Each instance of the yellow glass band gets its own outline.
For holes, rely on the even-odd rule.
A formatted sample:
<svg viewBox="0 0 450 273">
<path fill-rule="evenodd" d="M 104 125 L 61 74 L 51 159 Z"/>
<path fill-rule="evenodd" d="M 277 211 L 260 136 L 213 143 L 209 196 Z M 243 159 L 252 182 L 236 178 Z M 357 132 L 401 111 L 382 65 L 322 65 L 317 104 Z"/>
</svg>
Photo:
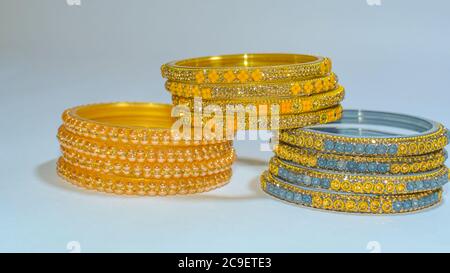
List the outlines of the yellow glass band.
<svg viewBox="0 0 450 273">
<path fill-rule="evenodd" d="M 177 96 L 192 98 L 193 97 L 201 97 L 204 99 L 220 100 L 227 99 L 238 99 L 278 97 L 288 97 L 307 96 L 333 90 L 337 88 L 337 76 L 333 73 L 327 76 L 296 81 L 271 83 L 261 82 L 254 82 L 243 84 L 197 84 L 185 83 L 174 81 L 166 81 L 165 86 L 168 91 Z"/>
<path fill-rule="evenodd" d="M 234 152 L 231 141 L 221 140 L 189 140 L 175 138 L 171 128 L 174 120 L 171 116 L 172 106 L 168 105 L 147 103 L 111 103 L 80 106 L 66 110 L 63 115 L 63 124 L 58 131 L 58 140 L 60 141 L 62 157 L 58 160 L 58 172 L 61 177 L 73 183 L 86 188 L 122 194 L 159 195 L 190 193 L 206 191 L 225 184 L 231 175 L 231 166 L 235 158 Z"/>
<path fill-rule="evenodd" d="M 57 136 L 62 148 L 66 148 L 72 150 L 81 155 L 97 157 L 101 159 L 116 160 L 132 162 L 149 163 L 172 163 L 176 162 L 180 163 L 201 161 L 220 158 L 225 155 L 229 154 L 233 151 L 232 142 L 230 141 L 215 144 L 187 146 L 155 146 L 150 144 L 144 145 L 134 145 L 119 143 L 112 144 L 96 139 L 88 139 L 80 137 L 69 132 L 61 125 Z"/>
<path fill-rule="evenodd" d="M 209 191 L 221 186 L 227 184 L 231 176 L 231 168 L 223 172 L 209 176 L 196 177 L 180 179 L 144 178 L 126 178 L 113 175 L 106 175 L 92 171 L 88 171 L 75 167 L 60 159 L 57 165 L 57 171 L 59 176 L 75 185 L 88 189 L 110 193 L 130 195 L 158 195 L 162 196 L 180 194 L 189 194 Z"/>
<path fill-rule="evenodd" d="M 215 125 L 219 126 L 223 125 L 224 131 L 228 128 L 234 129 L 253 130 L 270 130 L 289 129 L 303 127 L 311 125 L 327 123 L 341 119 L 342 113 L 342 108 L 340 104 L 336 106 L 321 110 L 299 114 L 292 114 L 272 115 L 268 114 L 262 119 L 260 114 L 255 116 L 244 113 L 244 118 L 239 120 L 238 115 L 231 115 L 227 117 L 226 113 L 226 109 L 222 109 L 223 115 L 219 118 L 212 116 L 207 117 L 203 116 L 200 121 L 202 127 L 211 122 Z"/>
<path fill-rule="evenodd" d="M 331 59 L 307 55 L 293 54 L 239 54 L 237 55 L 227 55 L 203 57 L 171 62 L 163 65 L 161 69 L 162 76 L 172 81 L 201 84 L 206 83 L 228 83 L 269 82 L 278 81 L 295 80 L 307 78 L 324 76 L 330 73 L 331 69 Z"/>
<path fill-rule="evenodd" d="M 243 106 L 243 107 L 252 106 L 259 110 L 260 105 L 264 107 L 270 115 L 271 113 L 271 106 L 276 105 L 278 106 L 278 110 L 280 114 L 294 114 L 315 111 L 331 107 L 340 103 L 344 98 L 345 92 L 343 87 L 339 86 L 337 89 L 330 91 L 310 96 L 286 98 L 261 98 L 257 99 L 253 98 L 247 99 L 211 100 L 202 100 L 202 107 L 205 108 L 212 105 L 218 106 L 225 111 L 229 105 L 232 107 L 236 105 Z M 190 98 L 186 98 L 173 95 L 172 100 L 175 105 L 183 104 L 187 105 L 192 109 L 194 109 L 194 101 Z"/>
<path fill-rule="evenodd" d="M 226 141 L 217 139 L 208 140 L 204 139 L 200 141 L 183 139 L 177 136 L 177 132 L 172 131 L 171 127 L 176 118 L 171 117 L 172 106 L 166 104 L 144 103 L 106 103 L 104 104 L 94 104 L 75 107 L 67 110 L 63 114 L 63 122 L 65 129 L 74 134 L 83 137 L 93 139 L 99 139 L 106 142 L 119 143 L 117 142 L 144 145 L 150 144 L 155 146 L 168 145 L 172 146 L 185 145 L 195 145 L 216 143 Z"/>
<path fill-rule="evenodd" d="M 143 163 L 139 162 L 124 162 L 117 160 L 103 159 L 99 157 L 88 156 L 80 154 L 72 150 L 62 147 L 61 150 L 63 159 L 68 163 L 76 167 L 87 170 L 91 170 L 99 173 L 116 175 L 123 177 L 150 178 L 171 178 L 194 177 L 211 175 L 222 172 L 230 168 L 235 158 L 234 150 L 224 154 L 220 158 L 191 162 L 171 162 L 173 163 L 166 162 L 162 163 L 156 162 L 152 163 L 148 162 Z"/>
</svg>

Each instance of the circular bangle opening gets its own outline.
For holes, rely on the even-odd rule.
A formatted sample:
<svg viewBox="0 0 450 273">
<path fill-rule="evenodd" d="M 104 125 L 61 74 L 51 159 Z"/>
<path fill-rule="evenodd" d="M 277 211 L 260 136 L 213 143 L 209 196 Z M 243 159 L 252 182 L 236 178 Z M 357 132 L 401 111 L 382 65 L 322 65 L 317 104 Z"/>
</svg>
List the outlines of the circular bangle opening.
<svg viewBox="0 0 450 273">
<path fill-rule="evenodd" d="M 96 104 L 76 107 L 71 110 L 72 114 L 78 118 L 88 122 L 97 123 L 103 125 L 122 127 L 136 127 L 150 129 L 170 129 L 175 119 L 171 115 L 172 106 L 167 104 L 143 103 L 109 103 L 105 104 Z"/>
<path fill-rule="evenodd" d="M 439 128 L 438 127 L 437 123 L 432 121 L 408 115 L 384 112 L 360 110 L 344 110 L 342 119 L 332 123 L 316 126 L 312 126 L 307 130 L 311 130 L 336 135 L 355 137 L 389 137 L 412 136 L 431 133 Z"/>
<path fill-rule="evenodd" d="M 213 67 L 217 68 L 242 67 L 253 67 L 276 66 L 313 63 L 322 59 L 321 57 L 311 56 L 312 55 L 289 54 L 239 54 L 237 55 L 226 55 L 202 57 L 183 60 L 172 63 L 175 66 L 189 68 L 187 67 L 204 68 L 209 68 Z"/>
</svg>

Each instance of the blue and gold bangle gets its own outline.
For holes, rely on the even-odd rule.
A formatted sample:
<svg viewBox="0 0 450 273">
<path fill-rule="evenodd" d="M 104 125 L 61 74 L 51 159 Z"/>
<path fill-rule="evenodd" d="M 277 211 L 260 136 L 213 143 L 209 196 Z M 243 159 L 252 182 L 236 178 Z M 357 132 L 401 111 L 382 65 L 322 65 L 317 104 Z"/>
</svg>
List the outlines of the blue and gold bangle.
<svg viewBox="0 0 450 273">
<path fill-rule="evenodd" d="M 263 190 L 267 193 L 279 199 L 292 203 L 308 207 L 344 212 L 362 213 L 383 214 L 403 213 L 421 210 L 437 204 L 441 201 L 442 195 L 442 190 L 441 188 L 424 192 L 398 195 L 384 195 L 362 194 L 337 193 L 324 190 L 307 188 L 290 184 L 281 179 L 277 178 L 266 172 L 261 175 L 261 185 Z"/>
<path fill-rule="evenodd" d="M 281 158 L 306 166 L 345 172 L 358 173 L 393 174 L 403 174 L 424 172 L 436 169 L 442 166 L 447 158 L 447 154 L 445 150 L 441 150 L 422 155 L 417 155 L 405 157 L 391 156 L 392 157 L 382 156 L 341 155 L 321 152 L 315 150 L 295 147 L 281 143 L 275 147 L 275 154 Z"/>
<path fill-rule="evenodd" d="M 360 110 L 345 110 L 342 119 L 330 124 L 301 129 L 285 130 L 280 133 L 280 141 L 296 146 L 313 149 L 318 151 L 338 154 L 371 156 L 375 155 L 392 156 L 406 156 L 424 154 L 440 150 L 448 144 L 448 132 L 443 125 L 436 122 L 408 115 L 383 112 Z M 382 130 L 367 128 L 360 128 L 363 126 L 385 126 L 400 132 L 389 132 Z M 410 132 L 405 134 L 405 130 Z"/>
<path fill-rule="evenodd" d="M 275 177 L 277 177 L 291 184 L 310 188 L 328 190 L 338 192 L 377 194 L 385 194 L 390 195 L 410 193 L 429 191 L 438 189 L 448 182 L 448 170 L 445 166 L 433 171 L 410 175 L 381 175 L 351 174 L 325 170 L 318 168 L 310 168 L 286 161 L 277 157 L 273 157 L 270 162 L 269 167 L 269 172 Z"/>
</svg>

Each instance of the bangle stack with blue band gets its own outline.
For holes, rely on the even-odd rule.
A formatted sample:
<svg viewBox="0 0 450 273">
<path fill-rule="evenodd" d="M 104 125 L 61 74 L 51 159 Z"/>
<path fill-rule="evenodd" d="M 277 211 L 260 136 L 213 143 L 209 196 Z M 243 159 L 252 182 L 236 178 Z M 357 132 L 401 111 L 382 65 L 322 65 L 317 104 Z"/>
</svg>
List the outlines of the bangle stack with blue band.
<svg viewBox="0 0 450 273">
<path fill-rule="evenodd" d="M 415 211 L 432 206 L 440 202 L 442 194 L 442 187 L 448 180 L 448 169 L 444 164 L 448 153 L 443 149 L 448 143 L 448 131 L 440 123 L 407 115 L 373 111 L 345 110 L 341 120 L 330 124 L 280 131 L 280 142 L 275 150 L 276 156 L 272 158 L 268 171 L 261 176 L 262 187 L 268 193 L 283 200 L 306 206 L 323 209 L 348 212 L 373 213 L 399 213 Z"/>
</svg>

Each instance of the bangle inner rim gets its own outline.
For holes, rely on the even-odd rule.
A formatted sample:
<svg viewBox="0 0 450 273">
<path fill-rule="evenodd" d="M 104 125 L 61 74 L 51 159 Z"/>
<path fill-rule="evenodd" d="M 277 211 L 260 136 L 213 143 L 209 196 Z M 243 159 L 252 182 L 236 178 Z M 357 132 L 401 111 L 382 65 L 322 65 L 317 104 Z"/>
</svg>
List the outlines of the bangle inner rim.
<svg viewBox="0 0 450 273">
<path fill-rule="evenodd" d="M 335 135 L 355 137 L 384 137 L 406 137 L 415 136 L 432 133 L 438 129 L 438 124 L 435 122 L 420 118 L 408 115 L 376 111 L 356 110 L 344 110 L 342 119 L 332 123 L 310 127 L 306 130 L 310 130 Z M 409 131 L 399 133 L 402 130 Z M 382 129 L 378 128 L 383 125 Z"/>
<path fill-rule="evenodd" d="M 321 60 L 322 58 L 310 55 L 290 54 L 240 54 L 238 55 L 230 55 L 212 56 L 188 59 L 174 62 L 173 65 L 178 67 L 193 68 L 210 68 L 214 67 L 217 68 L 224 67 L 222 68 L 241 67 L 253 67 L 276 66 L 312 63 Z"/>
</svg>

